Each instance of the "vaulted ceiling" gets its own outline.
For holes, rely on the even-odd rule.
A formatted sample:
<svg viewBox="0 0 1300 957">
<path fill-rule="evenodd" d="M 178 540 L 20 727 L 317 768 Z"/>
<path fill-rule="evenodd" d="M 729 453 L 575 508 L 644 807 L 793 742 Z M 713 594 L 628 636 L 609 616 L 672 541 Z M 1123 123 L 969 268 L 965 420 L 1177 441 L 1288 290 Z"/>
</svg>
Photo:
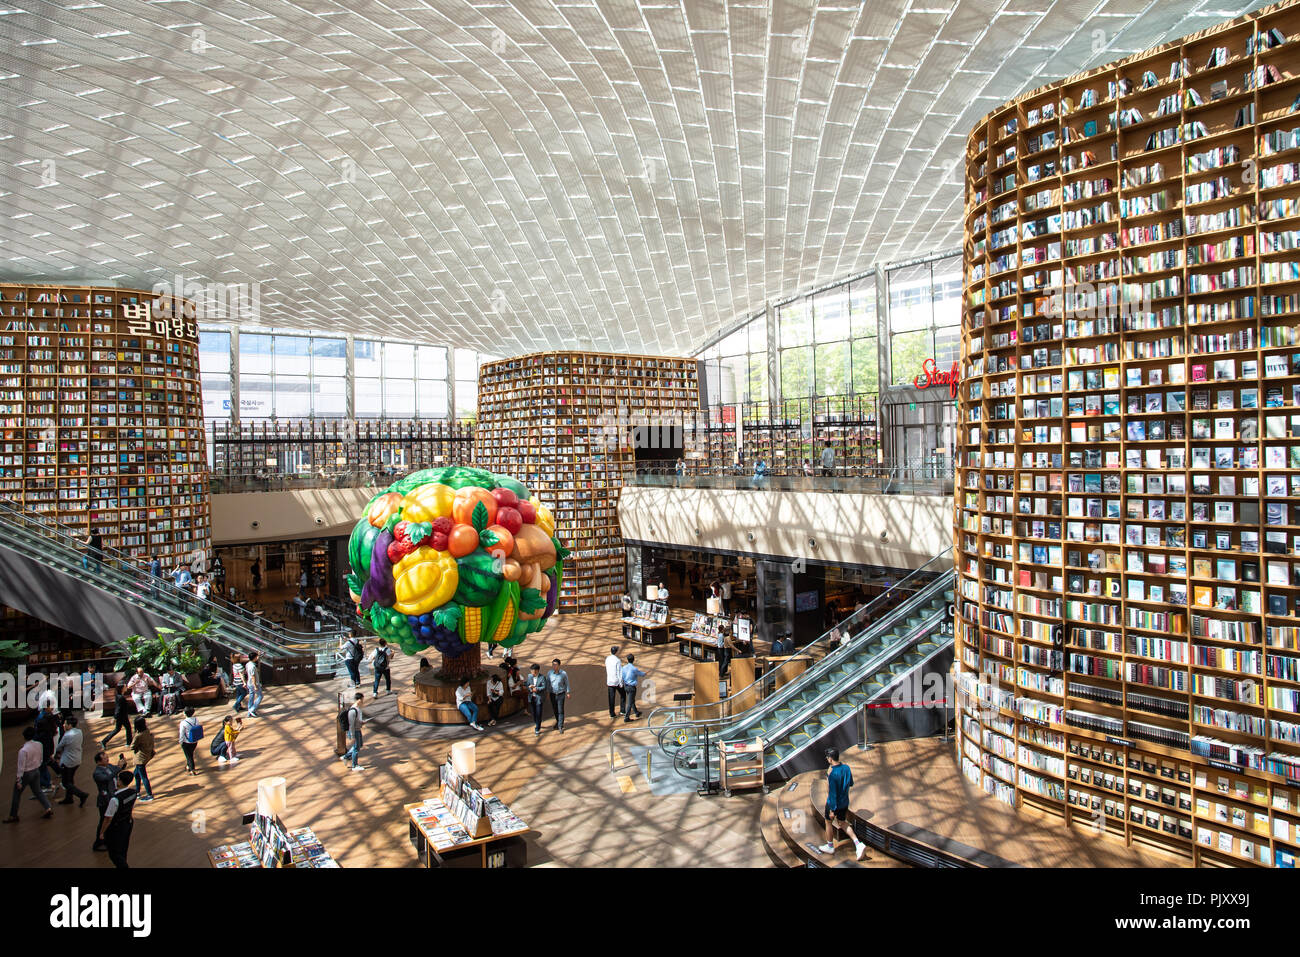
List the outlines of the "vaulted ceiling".
<svg viewBox="0 0 1300 957">
<path fill-rule="evenodd" d="M 503 356 L 553 347 L 682 354 L 769 301 L 864 269 L 960 244 L 959 165 L 966 132 L 988 109 L 1026 90 L 1264 5 L 1186 0 L 867 0 L 861 3 L 587 0 L 407 0 L 191 2 L 9 0 L 0 9 L 0 279 L 151 286 L 179 275 L 207 283 L 258 282 L 258 324 L 447 342 Z"/>
</svg>

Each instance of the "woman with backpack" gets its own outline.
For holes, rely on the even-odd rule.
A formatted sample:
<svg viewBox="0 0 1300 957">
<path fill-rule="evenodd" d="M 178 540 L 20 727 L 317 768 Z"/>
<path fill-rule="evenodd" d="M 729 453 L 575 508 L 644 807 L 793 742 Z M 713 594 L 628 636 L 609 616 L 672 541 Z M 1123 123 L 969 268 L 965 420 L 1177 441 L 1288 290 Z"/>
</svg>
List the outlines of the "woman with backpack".
<svg viewBox="0 0 1300 957">
<path fill-rule="evenodd" d="M 195 760 L 195 752 L 198 744 L 201 740 L 204 732 L 203 726 L 194 716 L 195 711 L 193 706 L 187 706 L 184 710 L 184 718 L 179 726 L 179 742 L 185 757 L 188 774 L 197 775 Z"/>
</svg>

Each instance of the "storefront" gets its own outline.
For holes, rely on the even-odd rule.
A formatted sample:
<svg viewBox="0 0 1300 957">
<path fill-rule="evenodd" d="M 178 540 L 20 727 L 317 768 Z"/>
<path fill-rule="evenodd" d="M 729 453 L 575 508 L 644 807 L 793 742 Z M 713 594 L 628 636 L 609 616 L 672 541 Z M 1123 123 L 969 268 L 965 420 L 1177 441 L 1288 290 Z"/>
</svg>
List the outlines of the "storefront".
<svg viewBox="0 0 1300 957">
<path fill-rule="evenodd" d="M 932 375 L 918 375 L 917 384 L 890 387 L 882 391 L 880 402 L 882 457 L 885 468 L 918 480 L 942 480 L 950 483 L 955 463 L 955 448 L 957 432 L 957 415 L 950 377 L 958 375 L 955 369 L 936 374 L 931 369 Z"/>
</svg>

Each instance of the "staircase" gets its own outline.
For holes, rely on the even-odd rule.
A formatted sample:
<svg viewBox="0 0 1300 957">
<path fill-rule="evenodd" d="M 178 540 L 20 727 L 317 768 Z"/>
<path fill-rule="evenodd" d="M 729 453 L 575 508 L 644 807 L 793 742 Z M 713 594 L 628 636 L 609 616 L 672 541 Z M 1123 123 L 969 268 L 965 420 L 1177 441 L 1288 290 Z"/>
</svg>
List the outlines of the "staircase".
<svg viewBox="0 0 1300 957">
<path fill-rule="evenodd" d="M 947 672 L 952 652 L 952 611 L 954 580 L 950 555 L 946 551 L 900 582 L 845 624 L 851 640 L 838 647 L 827 634 L 804 650 L 817 661 L 798 676 L 777 669 L 719 704 L 655 709 L 648 717 L 645 731 L 655 734 L 659 761 L 668 758 L 678 773 L 697 782 L 718 781 L 718 743 L 762 738 L 766 742 L 765 775 L 770 783 L 822 765 L 819 745 L 833 742 L 842 747 L 856 739 L 854 722 L 870 704 L 889 704 L 896 691 L 905 703 L 917 696 L 908 686 L 924 672 Z M 615 731 L 611 738 L 611 763 L 617 735 L 635 733 Z"/>
<path fill-rule="evenodd" d="M 852 844 L 846 838 L 833 855 L 823 854 L 814 848 L 824 843 L 825 823 L 826 773 L 824 769 L 802 773 L 764 797 L 760 818 L 760 830 L 765 850 L 774 866 L 784 868 L 840 867 L 845 868 L 901 868 L 909 865 L 883 851 L 868 829 L 861 826 L 857 813 L 850 809 L 847 821 L 860 839 L 869 846 L 862 860 L 857 859 Z"/>
<path fill-rule="evenodd" d="M 112 549 L 104 549 L 99 561 L 87 556 L 84 542 L 74 530 L 0 499 L 0 602 L 102 645 L 134 633 L 145 633 L 159 626 L 178 628 L 190 617 L 214 622 L 208 634 L 209 642 L 228 651 L 261 652 L 277 683 L 295 683 L 314 680 L 322 673 L 332 673 L 334 653 L 343 631 L 300 633 L 270 626 L 241 608 L 219 599 L 201 600 L 176 588 L 169 579 L 155 578 L 133 559 Z"/>
</svg>

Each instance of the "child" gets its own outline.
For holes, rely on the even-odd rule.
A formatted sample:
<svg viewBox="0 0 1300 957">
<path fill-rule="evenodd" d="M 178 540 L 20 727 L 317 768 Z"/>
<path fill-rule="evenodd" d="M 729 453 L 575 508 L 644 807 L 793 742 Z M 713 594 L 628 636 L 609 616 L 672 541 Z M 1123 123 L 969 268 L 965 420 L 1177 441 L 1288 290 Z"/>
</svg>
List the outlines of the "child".
<svg viewBox="0 0 1300 957">
<path fill-rule="evenodd" d="M 219 764 L 228 764 L 238 763 L 239 759 L 237 755 L 236 740 L 243 729 L 243 719 L 226 715 L 223 722 L 223 744 L 218 755 Z"/>
</svg>

